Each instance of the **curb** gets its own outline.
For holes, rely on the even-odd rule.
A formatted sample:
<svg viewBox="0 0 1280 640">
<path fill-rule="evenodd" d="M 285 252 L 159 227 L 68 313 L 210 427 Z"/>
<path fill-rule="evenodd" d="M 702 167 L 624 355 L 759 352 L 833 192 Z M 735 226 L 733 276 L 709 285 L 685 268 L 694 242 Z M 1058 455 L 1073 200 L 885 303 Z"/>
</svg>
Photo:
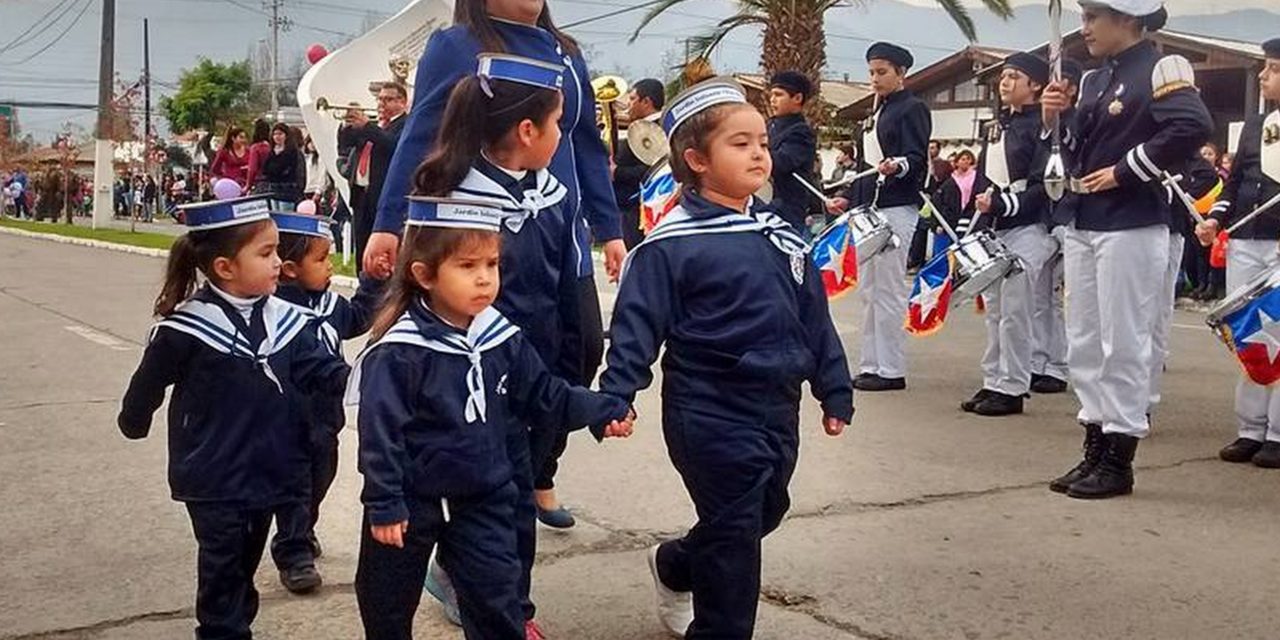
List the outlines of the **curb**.
<svg viewBox="0 0 1280 640">
<path fill-rule="evenodd" d="M 168 258 L 169 250 L 136 246 L 83 238 L 79 238 L 47 233 L 40 233 L 0 226 L 0 234 L 36 239 L 58 243 L 92 248 L 157 258 Z M 348 289 L 355 290 L 359 284 L 357 278 L 341 275 L 334 275 L 331 280 L 332 284 Z"/>
</svg>

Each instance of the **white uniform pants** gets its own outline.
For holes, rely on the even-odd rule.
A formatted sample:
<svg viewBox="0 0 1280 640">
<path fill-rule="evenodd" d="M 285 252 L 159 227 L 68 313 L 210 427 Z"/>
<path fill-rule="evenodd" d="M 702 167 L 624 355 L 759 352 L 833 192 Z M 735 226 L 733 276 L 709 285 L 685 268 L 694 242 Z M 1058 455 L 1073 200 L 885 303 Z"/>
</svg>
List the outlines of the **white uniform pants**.
<svg viewBox="0 0 1280 640">
<path fill-rule="evenodd" d="M 1238 436 L 1257 441 L 1271 441 L 1280 442 L 1280 396 L 1275 387 L 1264 387 L 1253 382 L 1242 373 L 1237 385 L 1235 406 L 1238 422 Z M 1228 245 L 1226 276 L 1227 292 L 1233 292 L 1261 273 L 1268 272 L 1280 264 L 1280 251 L 1275 240 L 1251 240 L 1231 239 Z"/>
<path fill-rule="evenodd" d="M 1064 284 L 1064 261 L 1061 256 L 1063 240 L 1066 230 L 1065 226 L 1057 226 L 1050 236 L 1054 252 L 1040 272 L 1034 284 L 1035 309 L 1033 317 L 1033 328 L 1034 344 L 1031 361 L 1032 374 L 1050 376 L 1064 381 L 1068 379 L 1067 348 L 1063 302 Z"/>
<path fill-rule="evenodd" d="M 1072 383 L 1081 406 L 1078 418 L 1081 422 L 1102 424 L 1104 433 L 1116 433 L 1141 438 L 1148 434 L 1149 426 L 1146 414 L 1149 407 L 1151 362 L 1153 357 L 1152 333 L 1156 322 L 1156 310 L 1168 257 L 1168 226 L 1162 225 L 1116 231 L 1087 231 L 1073 227 L 1066 232 L 1064 249 L 1067 302 L 1068 361 Z"/>
<path fill-rule="evenodd" d="M 983 388 L 1014 396 L 1021 396 L 1029 391 L 1033 342 L 1032 321 L 1035 307 L 1032 283 L 1036 282 L 1057 245 L 1040 224 L 1005 230 L 996 234 L 1023 263 L 1023 271 L 1010 276 L 987 289 L 983 294 L 986 304 L 987 345 L 982 360 Z"/>
<path fill-rule="evenodd" d="M 1160 390 L 1166 362 L 1170 354 L 1169 344 L 1176 296 L 1177 280 L 1180 269 L 1185 239 L 1180 233 L 1169 233 L 1169 254 L 1156 309 L 1157 314 L 1152 336 L 1153 344 L 1152 368 L 1150 375 L 1150 388 L 1149 413 L 1160 402 L 1161 396 Z"/>
<path fill-rule="evenodd" d="M 862 327 L 863 335 L 859 373 L 875 374 L 885 378 L 905 378 L 906 366 L 904 348 L 906 336 L 904 325 L 911 284 L 906 281 L 906 267 L 910 242 L 920 214 L 915 206 L 901 206 L 880 210 L 901 242 L 897 248 L 890 249 L 871 259 L 861 271 L 859 289 L 865 309 L 865 317 Z"/>
</svg>

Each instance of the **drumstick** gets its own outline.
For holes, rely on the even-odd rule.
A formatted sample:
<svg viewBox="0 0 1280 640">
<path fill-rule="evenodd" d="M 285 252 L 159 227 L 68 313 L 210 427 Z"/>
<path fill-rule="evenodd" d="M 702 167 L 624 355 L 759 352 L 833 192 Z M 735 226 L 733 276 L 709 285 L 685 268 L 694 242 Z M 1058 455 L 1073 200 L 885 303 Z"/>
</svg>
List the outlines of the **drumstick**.
<svg viewBox="0 0 1280 640">
<path fill-rule="evenodd" d="M 979 218 L 984 214 L 975 208 L 975 212 L 972 218 L 969 226 L 962 237 L 968 237 L 972 231 L 976 229 Z M 983 195 L 990 197 L 995 193 L 995 187 L 990 185 Z"/>
<path fill-rule="evenodd" d="M 827 197 L 824 193 L 798 174 L 792 172 L 791 176 L 798 181 L 809 191 L 823 201 L 825 205 L 830 205 L 833 201 Z"/>
<path fill-rule="evenodd" d="M 1280 194 L 1278 194 L 1230 227 L 1226 231 L 1228 236 L 1242 226 L 1246 224 L 1258 216 L 1280 203 Z"/>
<path fill-rule="evenodd" d="M 1198 211 L 1192 198 L 1181 186 L 1179 182 L 1184 177 L 1180 174 L 1175 176 L 1166 171 L 1163 174 L 1162 182 L 1171 189 L 1176 197 L 1180 200 L 1191 219 L 1198 225 L 1204 223 L 1205 219 Z"/>
<path fill-rule="evenodd" d="M 919 193 L 933 214 L 933 217 L 937 220 L 944 230 L 951 238 L 954 242 L 958 243 L 959 239 L 957 235 L 945 218 L 943 214 L 933 203 L 928 194 L 924 192 Z"/>
<path fill-rule="evenodd" d="M 824 188 L 830 189 L 847 185 L 865 177 L 872 175 L 878 172 L 878 167 L 873 167 L 873 168 L 860 172 L 856 174 L 843 177 L 839 180 L 829 184 L 824 185 Z"/>
</svg>

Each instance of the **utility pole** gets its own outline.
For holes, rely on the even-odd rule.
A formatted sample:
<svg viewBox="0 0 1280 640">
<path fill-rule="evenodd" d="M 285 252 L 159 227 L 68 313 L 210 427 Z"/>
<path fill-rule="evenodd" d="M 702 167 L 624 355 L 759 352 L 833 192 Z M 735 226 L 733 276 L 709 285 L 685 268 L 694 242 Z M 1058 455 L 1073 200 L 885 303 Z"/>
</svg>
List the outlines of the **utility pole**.
<svg viewBox="0 0 1280 640">
<path fill-rule="evenodd" d="M 149 20 L 144 18 L 143 32 L 144 58 L 143 80 L 144 96 L 144 173 L 151 175 L 150 156 L 153 131 L 151 115 L 151 83 L 149 45 Z"/>
<path fill-rule="evenodd" d="M 95 139 L 94 198 L 92 221 L 93 228 L 106 225 L 113 215 L 113 162 L 114 150 L 109 136 L 113 133 L 112 115 L 114 64 L 115 0 L 102 0 L 102 15 L 99 78 L 98 116 Z"/>
<path fill-rule="evenodd" d="M 271 58 L 270 100 L 271 120 L 277 120 L 279 108 L 278 99 L 278 89 L 279 75 L 278 71 L 279 51 L 279 33 L 282 28 L 287 28 L 287 18 L 282 19 L 279 12 L 282 4 L 282 0 L 270 0 L 269 7 L 271 12 L 270 23 L 272 31 Z"/>
</svg>

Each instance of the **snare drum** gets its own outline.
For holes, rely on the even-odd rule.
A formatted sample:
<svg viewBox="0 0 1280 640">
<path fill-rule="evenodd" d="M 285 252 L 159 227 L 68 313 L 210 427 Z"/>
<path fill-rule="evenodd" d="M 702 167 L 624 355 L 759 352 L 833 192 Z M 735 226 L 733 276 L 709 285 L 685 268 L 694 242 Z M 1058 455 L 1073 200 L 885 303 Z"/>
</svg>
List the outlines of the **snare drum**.
<svg viewBox="0 0 1280 640">
<path fill-rule="evenodd" d="M 845 220 L 852 231 L 859 265 L 863 264 L 885 250 L 898 246 L 899 240 L 893 232 L 887 220 L 877 209 L 867 206 L 859 206 L 843 214 L 837 221 Z"/>
<path fill-rule="evenodd" d="M 1244 285 L 1231 292 L 1226 298 L 1210 309 L 1205 321 L 1227 346 L 1235 350 L 1229 330 L 1229 324 L 1234 315 L 1262 296 L 1280 287 L 1280 266 L 1272 270 L 1261 273 Z"/>
<path fill-rule="evenodd" d="M 996 283 L 1008 276 L 1022 269 L 1017 258 L 994 233 L 986 229 L 975 231 L 964 237 L 949 249 L 955 258 L 956 268 L 952 298 L 953 307 L 975 298 Z"/>
</svg>

